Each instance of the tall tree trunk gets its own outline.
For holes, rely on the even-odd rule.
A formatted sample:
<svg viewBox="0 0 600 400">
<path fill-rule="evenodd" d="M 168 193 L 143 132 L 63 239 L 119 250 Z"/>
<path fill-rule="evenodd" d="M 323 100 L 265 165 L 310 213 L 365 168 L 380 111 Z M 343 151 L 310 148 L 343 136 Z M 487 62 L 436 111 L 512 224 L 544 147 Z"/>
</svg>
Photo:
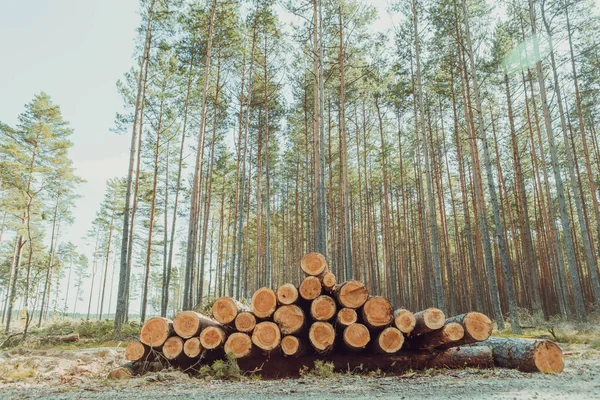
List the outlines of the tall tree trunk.
<svg viewBox="0 0 600 400">
<path fill-rule="evenodd" d="M 552 166 L 556 187 L 559 206 L 559 210 L 565 244 L 565 248 L 567 257 L 573 297 L 575 301 L 576 317 L 579 321 L 583 321 L 587 320 L 584 300 L 578 271 L 572 234 L 566 206 L 564 186 L 563 184 L 554 136 L 550 111 L 548 103 L 538 44 L 534 40 L 534 49 L 536 60 L 536 67 L 546 131 L 550 148 Z M 529 0 L 529 9 L 532 33 L 535 37 L 537 35 L 533 0 Z"/>
<path fill-rule="evenodd" d="M 212 0 L 211 7 L 207 40 L 207 49 L 205 57 L 205 62 L 203 74 L 202 98 L 199 134 L 193 179 L 187 245 L 183 304 L 183 308 L 186 309 L 193 307 L 193 273 L 196 266 L 197 250 L 199 229 L 201 180 L 202 158 L 204 147 L 209 82 L 211 66 L 211 57 L 213 34 L 215 15 L 217 7 L 217 0 Z"/>
</svg>

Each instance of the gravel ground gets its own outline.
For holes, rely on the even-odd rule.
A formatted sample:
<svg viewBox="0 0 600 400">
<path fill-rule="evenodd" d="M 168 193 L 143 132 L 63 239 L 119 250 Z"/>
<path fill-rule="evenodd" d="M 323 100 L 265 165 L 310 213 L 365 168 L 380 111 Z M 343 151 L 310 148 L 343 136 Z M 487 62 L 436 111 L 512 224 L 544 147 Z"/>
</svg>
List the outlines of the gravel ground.
<svg viewBox="0 0 600 400">
<path fill-rule="evenodd" d="M 0 399 L 158 399 L 170 398 L 185 399 L 279 399 L 283 397 L 295 399 L 317 398 L 322 399 L 376 398 L 381 399 L 549 399 L 600 399 L 600 352 L 583 345 L 572 345 L 565 348 L 566 367 L 563 373 L 555 375 L 529 374 L 511 370 L 480 370 L 472 369 L 464 370 L 411 372 L 401 376 L 368 377 L 364 376 L 341 376 L 325 379 L 313 378 L 261 381 L 251 380 L 240 382 L 206 381 L 193 378 L 178 372 L 153 373 L 126 381 L 108 381 L 105 372 L 121 362 L 122 350 L 103 350 L 80 352 L 45 352 L 23 351 L 19 354 L 5 353 L 0 355 Z M 31 368 L 36 371 L 28 376 L 17 376 L 10 371 L 30 371 L 22 368 Z"/>
</svg>

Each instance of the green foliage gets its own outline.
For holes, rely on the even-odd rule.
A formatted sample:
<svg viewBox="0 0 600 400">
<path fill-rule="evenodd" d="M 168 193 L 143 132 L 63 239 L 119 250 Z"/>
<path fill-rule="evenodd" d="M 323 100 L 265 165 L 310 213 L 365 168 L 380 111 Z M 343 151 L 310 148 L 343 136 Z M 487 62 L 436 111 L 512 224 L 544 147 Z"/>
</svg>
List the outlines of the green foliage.
<svg viewBox="0 0 600 400">
<path fill-rule="evenodd" d="M 334 377 L 338 375 L 335 371 L 335 366 L 332 362 L 328 362 L 323 360 L 315 360 L 313 369 L 310 370 L 308 366 L 303 366 L 300 371 L 300 375 L 306 377 L 312 377 L 327 378 Z"/>
<path fill-rule="evenodd" d="M 228 353 L 225 360 L 215 360 L 212 365 L 203 365 L 198 372 L 198 376 L 202 379 L 211 380 L 215 379 L 220 380 L 225 380 L 238 381 L 242 379 L 243 375 L 235 357 L 232 354 Z"/>
</svg>

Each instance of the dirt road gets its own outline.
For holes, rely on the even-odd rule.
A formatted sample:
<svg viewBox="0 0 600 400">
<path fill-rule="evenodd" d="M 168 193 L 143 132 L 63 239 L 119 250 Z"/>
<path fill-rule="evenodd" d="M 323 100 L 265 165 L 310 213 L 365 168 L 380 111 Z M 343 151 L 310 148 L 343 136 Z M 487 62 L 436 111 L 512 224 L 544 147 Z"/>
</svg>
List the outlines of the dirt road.
<svg viewBox="0 0 600 400">
<path fill-rule="evenodd" d="M 101 350 L 82 352 L 22 352 L 22 354 L 4 353 L 0 357 L 0 398 L 5 399 L 163 399 L 171 398 L 184 399 L 200 398 L 213 399 L 255 399 L 259 400 L 287 398 L 300 399 L 312 398 L 323 399 L 375 398 L 380 399 L 547 399 L 600 399 L 600 352 L 585 345 L 571 345 L 566 348 L 566 367 L 563 373 L 556 375 L 528 374 L 510 370 L 467 370 L 410 372 L 400 376 L 371 377 L 352 375 L 343 375 L 327 379 L 307 378 L 286 380 L 230 382 L 200 380 L 177 372 L 153 373 L 126 381 L 111 381 L 104 379 L 107 371 L 122 361 L 122 350 Z"/>
</svg>

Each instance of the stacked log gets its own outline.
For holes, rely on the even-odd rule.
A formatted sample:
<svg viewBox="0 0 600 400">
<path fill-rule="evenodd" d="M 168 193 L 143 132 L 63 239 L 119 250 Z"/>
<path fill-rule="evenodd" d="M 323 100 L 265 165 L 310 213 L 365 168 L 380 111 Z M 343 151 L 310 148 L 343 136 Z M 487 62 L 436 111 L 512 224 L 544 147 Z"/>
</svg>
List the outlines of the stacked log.
<svg viewBox="0 0 600 400">
<path fill-rule="evenodd" d="M 414 313 L 404 308 L 395 309 L 387 298 L 370 294 L 365 284 L 356 280 L 337 283 L 335 275 L 330 271 L 325 258 L 320 253 L 308 253 L 299 264 L 305 276 L 297 287 L 289 282 L 274 289 L 263 287 L 254 292 L 249 305 L 229 297 L 220 297 L 213 303 L 210 316 L 189 310 L 179 312 L 172 320 L 158 317 L 149 319 L 142 327 L 139 340 L 128 344 L 125 353 L 130 363 L 115 372 L 115 376 L 124 377 L 138 373 L 154 362 L 187 369 L 222 358 L 229 354 L 236 358 L 241 368 L 248 370 L 261 369 L 263 376 L 290 376 L 319 359 L 330 361 L 339 369 L 346 370 L 360 365 L 367 369 L 395 371 L 411 368 L 463 368 L 468 366 L 487 367 L 495 365 L 527 371 L 560 372 L 564 366 L 561 350 L 553 342 L 490 338 L 493 322 L 484 314 L 473 312 L 447 318 L 442 309 L 430 308 Z"/>
</svg>

